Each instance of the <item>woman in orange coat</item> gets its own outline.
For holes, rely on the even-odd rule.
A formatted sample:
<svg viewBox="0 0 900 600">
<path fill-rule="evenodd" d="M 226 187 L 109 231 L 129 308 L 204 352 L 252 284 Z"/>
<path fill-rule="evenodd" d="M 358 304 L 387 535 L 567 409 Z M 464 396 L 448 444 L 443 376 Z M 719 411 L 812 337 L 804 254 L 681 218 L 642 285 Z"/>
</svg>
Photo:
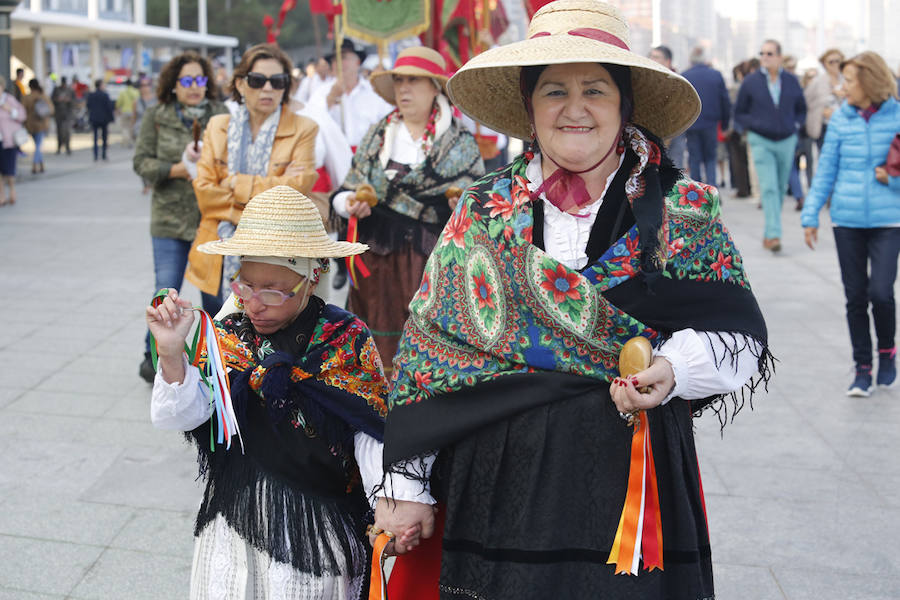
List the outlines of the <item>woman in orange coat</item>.
<svg viewBox="0 0 900 600">
<path fill-rule="evenodd" d="M 288 105 L 292 65 L 287 55 L 274 45 L 260 44 L 249 49 L 235 69 L 231 82 L 232 98 L 237 104 L 230 115 L 212 117 L 205 131 L 201 156 L 193 183 L 201 215 L 201 219 L 190 254 L 186 278 L 201 290 L 205 309 L 212 314 L 218 312 L 231 278 L 237 271 L 237 261 L 198 252 L 196 247 L 206 242 L 231 237 L 247 202 L 262 191 L 278 185 L 288 185 L 303 193 L 309 192 L 316 180 L 314 147 L 318 126 L 311 120 L 293 114 Z"/>
</svg>

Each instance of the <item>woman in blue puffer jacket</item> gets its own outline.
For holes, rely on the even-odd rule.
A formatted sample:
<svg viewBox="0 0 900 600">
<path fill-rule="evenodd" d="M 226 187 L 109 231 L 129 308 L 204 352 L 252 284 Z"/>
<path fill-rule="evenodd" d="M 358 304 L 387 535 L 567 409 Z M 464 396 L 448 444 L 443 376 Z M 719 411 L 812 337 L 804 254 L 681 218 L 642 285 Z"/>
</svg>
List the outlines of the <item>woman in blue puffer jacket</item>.
<svg viewBox="0 0 900 600">
<path fill-rule="evenodd" d="M 820 208 L 831 198 L 830 212 L 846 299 L 846 312 L 856 368 L 856 377 L 846 393 L 851 396 L 868 397 L 872 390 L 872 346 L 868 308 L 871 302 L 877 338 L 879 363 L 877 385 L 888 387 L 896 381 L 895 353 L 896 310 L 893 289 L 897 273 L 900 244 L 900 177 L 889 177 L 884 167 L 891 142 L 900 129 L 900 105 L 897 101 L 897 84 L 885 61 L 875 52 L 864 52 L 842 63 L 846 100 L 834 114 L 829 122 L 819 162 L 802 216 L 807 246 L 814 248 L 817 238 Z"/>
</svg>

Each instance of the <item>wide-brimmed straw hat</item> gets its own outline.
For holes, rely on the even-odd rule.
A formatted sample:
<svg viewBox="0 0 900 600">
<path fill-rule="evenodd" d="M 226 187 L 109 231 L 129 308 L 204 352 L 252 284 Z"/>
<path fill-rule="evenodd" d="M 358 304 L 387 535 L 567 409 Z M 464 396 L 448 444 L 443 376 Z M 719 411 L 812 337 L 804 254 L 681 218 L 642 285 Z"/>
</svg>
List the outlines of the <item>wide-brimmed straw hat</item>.
<svg viewBox="0 0 900 600">
<path fill-rule="evenodd" d="M 522 100 L 519 79 L 522 66 L 576 63 L 606 63 L 630 67 L 635 105 L 632 121 L 662 138 L 670 138 L 686 130 L 699 115 L 701 104 L 697 93 L 687 80 L 663 66 L 630 50 L 628 25 L 617 9 L 610 5 L 596 0 L 557 0 L 542 7 L 533 17 L 525 40 L 491 49 L 472 58 L 449 80 L 447 87 L 450 100 L 464 112 L 494 130 L 522 139 L 529 139 L 531 121 Z"/>
<path fill-rule="evenodd" d="M 199 246 L 198 250 L 205 253 L 234 256 L 257 256 L 295 258 L 339 258 L 360 254 L 369 249 L 366 244 L 334 241 L 327 236 L 318 208 L 307 197 L 289 186 L 276 186 L 257 195 L 246 204 L 233 236 L 226 240 L 208 242 Z"/>
<path fill-rule="evenodd" d="M 440 83 L 443 92 L 448 79 L 445 60 L 441 54 L 430 48 L 417 46 L 405 49 L 399 53 L 393 69 L 371 74 L 370 80 L 375 91 L 389 103 L 396 104 L 392 74 L 429 77 Z"/>
</svg>

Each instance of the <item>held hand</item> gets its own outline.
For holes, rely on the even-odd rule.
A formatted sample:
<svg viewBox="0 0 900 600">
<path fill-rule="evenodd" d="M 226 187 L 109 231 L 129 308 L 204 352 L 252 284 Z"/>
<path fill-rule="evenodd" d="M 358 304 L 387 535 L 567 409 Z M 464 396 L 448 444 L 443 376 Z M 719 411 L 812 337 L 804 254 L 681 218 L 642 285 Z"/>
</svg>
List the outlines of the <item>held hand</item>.
<svg viewBox="0 0 900 600">
<path fill-rule="evenodd" d="M 340 99 L 344 92 L 343 85 L 338 82 L 333 85 L 326 98 L 328 106 L 331 106 L 339 102 Z"/>
<path fill-rule="evenodd" d="M 187 144 L 182 157 L 182 160 L 186 160 L 195 163 L 198 161 L 201 156 L 201 152 L 203 143 L 201 140 L 197 142 L 198 149 L 196 151 L 194 148 L 194 142 L 192 141 Z"/>
<path fill-rule="evenodd" d="M 348 197 L 347 202 L 347 211 L 351 216 L 355 216 L 359 219 L 365 218 L 371 215 L 371 208 L 368 203 L 357 201 L 355 193 L 351 193 Z"/>
<path fill-rule="evenodd" d="M 658 355 L 652 361 L 651 366 L 628 379 L 616 378 L 611 385 L 611 396 L 618 410 L 623 413 L 631 413 L 638 410 L 647 410 L 660 405 L 665 398 L 672 390 L 675 383 L 674 372 L 669 361 Z"/>
<path fill-rule="evenodd" d="M 189 332 L 194 321 L 194 315 L 189 301 L 179 297 L 178 292 L 173 289 L 169 289 L 168 295 L 158 307 L 148 306 L 146 310 L 146 320 L 150 331 L 156 340 L 159 357 L 169 357 L 180 356 L 183 350 L 184 341 Z"/>
<path fill-rule="evenodd" d="M 804 233 L 805 243 L 810 249 L 815 250 L 815 246 L 817 243 L 817 227 L 804 227 Z"/>
<path fill-rule="evenodd" d="M 380 530 L 393 533 L 396 537 L 386 548 L 386 553 L 390 554 L 401 555 L 411 551 L 420 544 L 421 540 L 430 538 L 434 534 L 435 518 L 435 509 L 432 505 L 417 502 L 398 500 L 390 500 L 381 496 L 376 505 L 374 526 L 376 531 Z M 373 545 L 377 535 L 369 533 L 369 541 Z"/>
<path fill-rule="evenodd" d="M 190 173 L 186 167 L 185 163 L 181 160 L 180 162 L 174 163 L 170 169 L 169 174 L 169 178 L 174 179 L 190 179 Z"/>
<path fill-rule="evenodd" d="M 887 170 L 884 166 L 878 166 L 874 168 L 877 181 L 885 185 L 889 185 L 889 178 Z"/>
</svg>

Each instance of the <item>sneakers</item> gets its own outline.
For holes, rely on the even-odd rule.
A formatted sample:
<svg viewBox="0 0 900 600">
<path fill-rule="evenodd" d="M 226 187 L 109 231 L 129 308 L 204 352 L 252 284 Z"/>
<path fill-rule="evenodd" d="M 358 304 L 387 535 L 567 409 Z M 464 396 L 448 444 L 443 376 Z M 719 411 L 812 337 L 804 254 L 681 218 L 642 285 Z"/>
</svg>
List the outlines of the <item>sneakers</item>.
<svg viewBox="0 0 900 600">
<path fill-rule="evenodd" d="M 878 353 L 879 359 L 879 364 L 877 376 L 877 384 L 879 387 L 886 388 L 892 387 L 896 381 L 897 373 L 895 362 L 895 358 L 897 351 L 896 346 L 888 349 L 879 349 Z"/>
<path fill-rule="evenodd" d="M 847 395 L 853 397 L 869 397 L 873 389 L 872 382 L 871 365 L 857 365 L 856 370 L 856 375 L 854 380 L 851 384 L 847 391 Z"/>
<path fill-rule="evenodd" d="M 151 384 L 154 382 L 156 372 L 153 367 L 151 356 L 149 352 L 144 352 L 144 359 L 141 363 L 139 369 L 139 374 L 142 379 Z"/>
<path fill-rule="evenodd" d="M 770 250 L 774 253 L 781 251 L 781 243 L 779 238 L 765 238 L 763 241 L 763 246 L 766 250 Z"/>
</svg>

